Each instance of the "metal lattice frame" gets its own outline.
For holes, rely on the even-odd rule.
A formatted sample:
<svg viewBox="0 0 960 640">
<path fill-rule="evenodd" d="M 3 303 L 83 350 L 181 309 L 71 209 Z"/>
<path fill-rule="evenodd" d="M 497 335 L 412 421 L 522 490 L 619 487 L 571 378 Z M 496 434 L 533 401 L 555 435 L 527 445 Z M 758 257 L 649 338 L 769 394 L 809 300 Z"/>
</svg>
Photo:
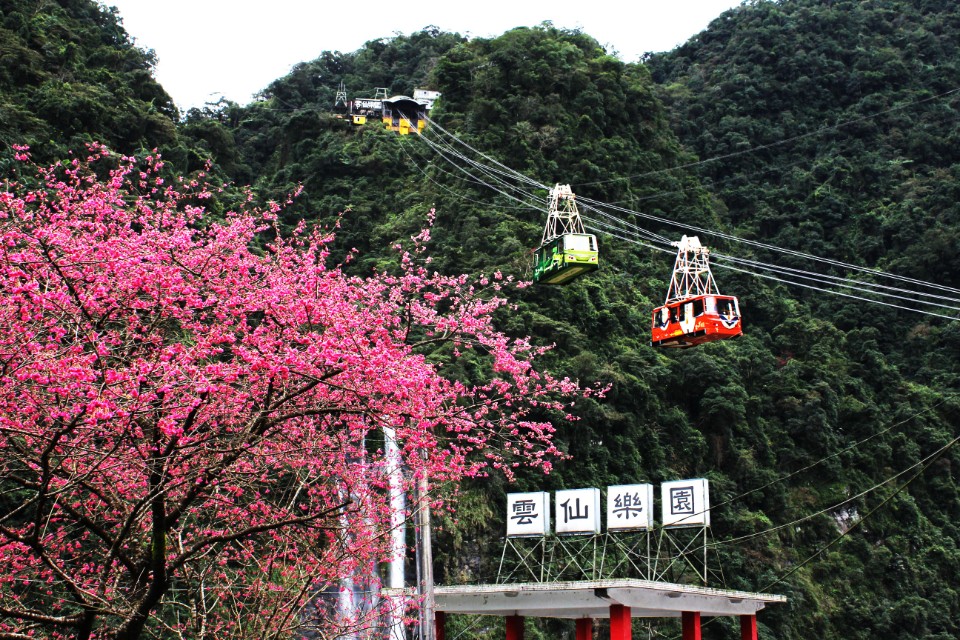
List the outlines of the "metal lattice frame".
<svg viewBox="0 0 960 640">
<path fill-rule="evenodd" d="M 569 184 L 565 185 L 556 184 L 554 188 L 550 190 L 550 207 L 547 221 L 541 243 L 543 245 L 559 236 L 567 234 L 585 234 L 585 229 L 576 204 L 575 196 Z"/>
<path fill-rule="evenodd" d="M 592 535 L 506 538 L 495 583 L 500 584 L 523 582 L 544 583 L 568 580 L 641 579 L 656 582 L 707 584 L 712 580 L 724 584 L 723 574 L 718 555 L 715 559 L 716 567 L 712 567 L 708 559 L 708 541 L 709 529 L 705 527 L 648 530 L 632 532 L 608 532 Z"/>
<path fill-rule="evenodd" d="M 348 102 L 346 89 L 343 81 L 341 81 L 335 97 L 335 107 L 342 106 L 346 107 Z"/>
<path fill-rule="evenodd" d="M 700 244 L 698 237 L 683 236 L 680 241 L 671 243 L 679 249 L 668 293 L 664 305 L 701 295 L 720 295 L 709 265 L 709 249 Z"/>
</svg>

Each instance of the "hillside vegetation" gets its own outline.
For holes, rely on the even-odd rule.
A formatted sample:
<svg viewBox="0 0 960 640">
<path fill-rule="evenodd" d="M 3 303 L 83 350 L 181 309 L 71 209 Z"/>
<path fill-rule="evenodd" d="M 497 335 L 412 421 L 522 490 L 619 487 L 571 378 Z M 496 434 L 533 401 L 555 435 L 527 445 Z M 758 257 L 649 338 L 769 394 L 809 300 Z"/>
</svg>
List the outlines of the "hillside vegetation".
<svg viewBox="0 0 960 640">
<path fill-rule="evenodd" d="M 665 218 L 960 288 L 960 156 L 957 123 L 960 104 L 960 10 L 949 0 L 756 0 L 728 12 L 679 49 L 629 65 L 610 55 L 589 35 L 552 26 L 515 29 L 493 39 L 469 39 L 432 28 L 410 35 L 370 41 L 356 53 L 325 52 L 271 83 L 251 105 L 218 104 L 177 117 L 163 91 L 149 81 L 150 56 L 130 45 L 111 15 L 78 0 L 26 18 L 30 2 L 18 2 L 23 29 L 4 11 L 4 36 L 36 70 L 30 83 L 5 78 L 3 136 L 8 142 L 55 138 L 66 148 L 86 136 L 117 144 L 169 146 L 174 167 L 191 172 L 211 157 L 214 174 L 253 186 L 259 197 L 278 199 L 302 184 L 304 193 L 281 215 L 287 227 L 302 219 L 340 225 L 335 256 L 359 250 L 349 269 L 363 273 L 386 266 L 393 246 L 425 226 L 429 209 L 436 208 L 431 254 L 439 272 L 495 272 L 529 277 L 529 250 L 539 242 L 546 211 L 532 210 L 461 175 L 414 135 L 402 138 L 375 125 L 355 128 L 331 114 L 336 90 L 342 80 L 353 98 L 371 96 L 377 86 L 406 95 L 422 85 L 444 94 L 431 116 L 444 128 L 488 156 L 545 184 L 570 183 L 578 194 Z M 650 313 L 666 293 L 672 258 L 601 234 L 602 269 L 564 288 L 525 288 L 500 323 L 509 333 L 556 346 L 546 359 L 556 374 L 612 385 L 607 398 L 578 403 L 579 422 L 559 425 L 557 440 L 574 457 L 547 476 L 521 476 L 513 486 L 492 477 L 466 486 L 457 520 L 443 518 L 436 542 L 438 580 L 446 583 L 493 580 L 500 557 L 506 491 L 587 487 L 703 476 L 711 480 L 714 540 L 717 554 L 725 579 L 711 586 L 786 594 L 791 601 L 760 613 L 762 638 L 954 638 L 960 636 L 960 522 L 959 457 L 952 445 L 960 418 L 960 323 L 763 281 L 746 274 L 715 270 L 722 291 L 741 297 L 746 333 L 741 339 L 681 352 L 661 352 L 648 347 Z M 135 97 L 109 106 L 90 129 L 32 105 L 71 98 L 74 89 L 45 80 L 39 22 L 48 13 L 81 32 L 120 38 L 111 45 L 136 58 L 135 74 L 92 56 L 100 45 L 82 41 L 75 52 L 98 92 L 117 81 Z M 700 239 L 725 251 L 806 269 L 808 265 L 713 238 Z M 572 629 L 557 622 L 533 629 L 534 637 L 562 637 Z M 733 637 L 733 626 L 720 621 L 703 629 L 706 638 Z M 502 637 L 502 631 L 480 625 L 468 637 Z M 468 379 L 475 373 L 462 361 L 447 374 Z M 652 629 L 672 638 L 678 626 L 665 620 Z M 666 225 L 652 230 L 676 238 L 683 230 Z M 157 92 L 150 110 L 138 85 Z M 120 117 L 135 119 L 136 127 L 115 124 Z"/>
</svg>

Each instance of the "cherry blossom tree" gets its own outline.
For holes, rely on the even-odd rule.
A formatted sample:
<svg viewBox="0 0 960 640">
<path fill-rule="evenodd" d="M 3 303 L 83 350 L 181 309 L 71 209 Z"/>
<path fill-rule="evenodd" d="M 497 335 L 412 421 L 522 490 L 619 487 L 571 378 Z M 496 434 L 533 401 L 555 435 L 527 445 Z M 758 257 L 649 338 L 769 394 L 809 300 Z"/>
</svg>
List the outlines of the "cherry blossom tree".
<svg viewBox="0 0 960 640">
<path fill-rule="evenodd" d="M 569 403 L 584 390 L 534 368 L 540 349 L 496 331 L 492 321 L 509 281 L 498 274 L 483 280 L 431 274 L 424 251 L 428 230 L 415 237 L 393 272 L 355 278 L 328 260 L 330 233 L 303 226 L 289 237 L 280 237 L 273 223 L 279 206 L 259 210 L 250 203 L 218 222 L 204 214 L 207 186 L 184 180 L 164 182 L 160 157 L 122 158 L 93 146 L 85 158 L 47 168 L 31 167 L 27 149 L 18 149 L 22 178 L 0 194 L 0 578 L 0 638 L 295 637 L 309 629 L 347 624 L 325 610 L 321 595 L 335 589 L 340 579 L 387 561 L 390 551 L 384 430 L 395 431 L 407 483 L 440 487 L 496 469 L 509 473 L 518 463 L 548 468 L 557 453 L 545 415 L 565 416 Z M 444 376 L 444 365 L 469 353 L 484 364 L 484 380 L 454 380 Z"/>
</svg>

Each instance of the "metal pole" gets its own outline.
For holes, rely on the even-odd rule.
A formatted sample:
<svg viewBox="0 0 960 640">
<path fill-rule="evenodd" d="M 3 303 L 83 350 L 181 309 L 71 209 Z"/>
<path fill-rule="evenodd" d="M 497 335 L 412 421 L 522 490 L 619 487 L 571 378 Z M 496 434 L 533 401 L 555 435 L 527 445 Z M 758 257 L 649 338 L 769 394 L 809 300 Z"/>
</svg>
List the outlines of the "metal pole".
<svg viewBox="0 0 960 640">
<path fill-rule="evenodd" d="M 420 585 L 420 591 L 422 598 L 422 604 L 420 620 L 421 636 L 422 640 L 436 640 L 434 589 L 432 559 L 431 525 L 427 479 L 423 475 L 418 482 L 418 492 L 417 501 L 418 507 L 417 518 L 420 533 L 419 537 Z"/>
<path fill-rule="evenodd" d="M 703 551 L 703 576 L 704 586 L 707 586 L 708 582 L 708 551 L 707 546 L 708 540 L 707 536 L 708 530 L 705 526 L 704 530 Z"/>
<path fill-rule="evenodd" d="M 396 440 L 395 429 L 385 427 L 384 432 L 389 492 L 391 537 L 391 557 L 388 581 L 388 586 L 392 589 L 403 589 L 405 585 L 405 559 L 406 553 L 405 500 L 400 452 Z M 402 595 L 397 601 L 391 603 L 391 610 L 387 620 L 391 640 L 405 640 L 406 636 L 403 621 L 404 599 Z"/>
</svg>

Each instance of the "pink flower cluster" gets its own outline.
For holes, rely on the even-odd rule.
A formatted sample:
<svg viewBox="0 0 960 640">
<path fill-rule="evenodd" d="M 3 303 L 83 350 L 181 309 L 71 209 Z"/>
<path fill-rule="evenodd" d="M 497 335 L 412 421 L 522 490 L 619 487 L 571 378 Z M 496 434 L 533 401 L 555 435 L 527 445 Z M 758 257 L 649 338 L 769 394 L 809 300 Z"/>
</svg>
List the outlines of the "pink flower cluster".
<svg viewBox="0 0 960 640">
<path fill-rule="evenodd" d="M 496 331 L 491 315 L 506 302 L 494 292 L 510 281 L 498 273 L 485 288 L 465 276 L 449 277 L 428 272 L 423 254 L 430 232 L 421 233 L 395 273 L 353 278 L 328 261 L 329 234 L 303 227 L 290 239 L 273 236 L 277 207 L 243 209 L 215 222 L 198 205 L 211 195 L 202 184 L 161 178 L 161 158 L 117 158 L 94 146 L 86 159 L 35 171 L 38 188 L 12 184 L 0 196 L 0 419 L 0 490 L 9 508 L 0 513 L 0 633 L 59 638 L 137 638 L 147 629 L 199 637 L 292 633 L 342 577 L 389 558 L 388 465 L 383 452 L 383 428 L 395 429 L 408 484 L 425 477 L 435 489 L 469 476 L 523 464 L 544 467 L 557 455 L 546 414 L 565 415 L 572 398 L 585 393 L 574 383 L 538 371 L 532 363 L 541 350 Z M 441 365 L 468 351 L 486 364 L 486 379 L 468 382 L 445 379 Z M 27 148 L 17 148 L 17 157 L 28 164 Z M 259 239 L 277 237 L 258 251 Z"/>
</svg>

